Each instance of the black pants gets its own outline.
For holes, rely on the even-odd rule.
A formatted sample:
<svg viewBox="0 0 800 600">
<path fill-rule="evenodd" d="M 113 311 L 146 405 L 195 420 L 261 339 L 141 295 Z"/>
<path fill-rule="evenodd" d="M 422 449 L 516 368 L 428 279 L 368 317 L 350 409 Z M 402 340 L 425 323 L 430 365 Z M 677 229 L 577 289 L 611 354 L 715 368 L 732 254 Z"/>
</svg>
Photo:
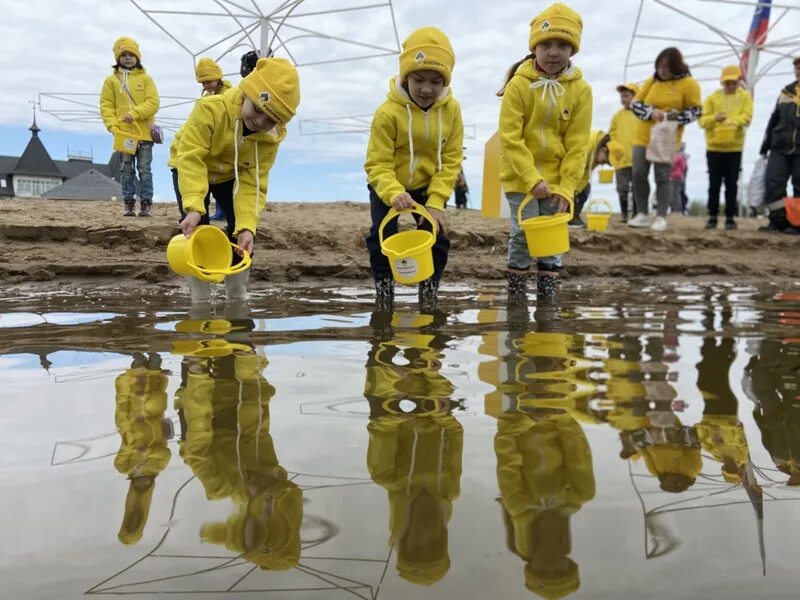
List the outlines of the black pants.
<svg viewBox="0 0 800 600">
<path fill-rule="evenodd" d="M 793 154 L 785 154 L 772 150 L 769 155 L 766 176 L 766 202 L 770 210 L 769 218 L 772 225 L 781 229 L 789 227 L 782 199 L 787 196 L 787 181 L 791 178 L 794 197 L 800 197 L 800 151 Z"/>
<path fill-rule="evenodd" d="M 742 152 L 723 152 L 707 151 L 707 161 L 709 177 L 708 206 L 709 217 L 716 217 L 719 212 L 720 194 L 723 181 L 725 186 L 725 218 L 734 218 L 737 214 L 738 179 L 741 166 Z"/>
<path fill-rule="evenodd" d="M 454 191 L 455 195 L 455 204 L 456 208 L 467 208 L 467 193 L 465 188 L 456 187 Z"/>
<path fill-rule="evenodd" d="M 378 196 L 373 189 L 369 187 L 371 219 L 372 223 L 369 234 L 366 238 L 366 243 L 370 258 L 370 265 L 375 280 L 392 278 L 391 270 L 388 258 L 381 252 L 379 240 L 379 226 L 390 209 Z M 439 228 L 437 238 L 432 249 L 434 268 L 433 279 L 440 279 L 447 262 L 450 245 L 450 241 Z M 427 189 L 408 191 L 416 203 L 424 206 L 427 201 Z M 385 239 L 398 232 L 398 223 L 396 218 L 387 225 L 384 231 Z M 430 223 L 423 218 L 418 225 L 418 229 L 433 231 Z"/>
<path fill-rule="evenodd" d="M 591 184 L 588 184 L 585 188 L 578 193 L 575 198 L 574 216 L 575 218 L 579 217 L 590 195 L 591 191 Z"/>
<path fill-rule="evenodd" d="M 184 219 L 186 215 L 184 211 L 183 211 L 182 198 L 179 187 L 179 182 L 177 169 L 171 167 L 173 186 L 180 214 L 180 221 Z M 210 191 L 208 192 L 204 200 L 205 210 L 205 214 L 202 215 L 200 224 L 206 225 L 210 224 L 209 210 L 210 202 Z"/>
</svg>

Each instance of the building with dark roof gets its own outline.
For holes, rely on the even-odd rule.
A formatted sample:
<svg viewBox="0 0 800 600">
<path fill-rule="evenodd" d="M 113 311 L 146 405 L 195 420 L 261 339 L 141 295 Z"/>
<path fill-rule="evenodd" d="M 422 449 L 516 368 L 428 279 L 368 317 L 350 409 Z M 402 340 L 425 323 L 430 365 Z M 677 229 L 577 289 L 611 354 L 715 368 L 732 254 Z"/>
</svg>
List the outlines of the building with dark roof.
<svg viewBox="0 0 800 600">
<path fill-rule="evenodd" d="M 89 170 L 93 170 L 107 178 L 113 178 L 112 165 L 94 163 L 90 157 L 70 157 L 65 161 L 52 159 L 38 135 L 40 131 L 35 118 L 30 129 L 31 137 L 21 156 L 0 156 L 0 198 L 27 197 L 42 197 L 46 192 L 76 178 Z M 88 187 L 85 198 L 74 197 L 70 199 L 96 199 L 97 187 Z M 80 196 L 80 185 L 70 187 L 73 196 Z M 97 180 L 89 178 L 84 180 L 86 183 Z"/>
<path fill-rule="evenodd" d="M 43 193 L 42 197 L 50 199 L 67 200 L 99 200 L 118 199 L 122 198 L 122 189 L 120 183 L 110 178 L 91 167 L 90 169 Z"/>
</svg>

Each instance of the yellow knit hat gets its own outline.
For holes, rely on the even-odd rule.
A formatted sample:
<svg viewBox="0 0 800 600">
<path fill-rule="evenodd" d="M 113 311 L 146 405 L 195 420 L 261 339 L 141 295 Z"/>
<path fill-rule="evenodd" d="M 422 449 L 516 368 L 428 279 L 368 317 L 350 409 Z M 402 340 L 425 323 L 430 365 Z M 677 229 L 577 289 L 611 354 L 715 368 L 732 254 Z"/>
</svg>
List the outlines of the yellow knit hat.
<svg viewBox="0 0 800 600">
<path fill-rule="evenodd" d="M 559 39 L 569 42 L 573 47 L 573 55 L 579 51 L 583 25 L 581 15 L 563 3 L 554 3 L 533 19 L 530 24 L 529 50 L 533 51 L 536 45 L 550 39 Z"/>
<path fill-rule="evenodd" d="M 537 573 L 529 561 L 525 568 L 525 584 L 527 589 L 535 594 L 548 600 L 556 600 L 572 594 L 580 588 L 580 580 L 578 567 L 575 562 L 567 558 L 568 568 L 567 572 L 562 574 L 549 574 Z"/>
<path fill-rule="evenodd" d="M 409 74 L 415 71 L 432 70 L 441 74 L 444 79 L 444 85 L 449 86 L 453 69 L 455 64 L 455 56 L 449 39 L 442 31 L 434 27 L 423 27 L 410 34 L 402 44 L 403 50 L 399 58 L 401 80 L 406 80 Z"/>
<path fill-rule="evenodd" d="M 300 92 L 299 79 L 296 69 L 288 60 L 280 58 L 260 58 L 254 70 L 240 82 L 239 86 L 247 97 L 256 104 L 261 111 L 267 113 L 271 118 L 280 123 L 285 124 L 294 116 L 300 101 Z"/>
<path fill-rule="evenodd" d="M 126 36 L 122 36 L 115 41 L 113 45 L 113 53 L 116 61 L 118 61 L 120 56 L 123 52 L 129 52 L 135 55 L 140 62 L 141 60 L 141 52 L 138 43 L 133 39 Z"/>
<path fill-rule="evenodd" d="M 721 82 L 730 81 L 738 81 L 741 79 L 742 75 L 740 68 L 736 65 L 731 65 L 723 68 L 721 73 L 720 80 Z"/>
<path fill-rule="evenodd" d="M 221 68 L 212 58 L 204 57 L 199 60 L 196 66 L 196 81 L 200 83 L 221 80 L 223 76 Z"/>
</svg>

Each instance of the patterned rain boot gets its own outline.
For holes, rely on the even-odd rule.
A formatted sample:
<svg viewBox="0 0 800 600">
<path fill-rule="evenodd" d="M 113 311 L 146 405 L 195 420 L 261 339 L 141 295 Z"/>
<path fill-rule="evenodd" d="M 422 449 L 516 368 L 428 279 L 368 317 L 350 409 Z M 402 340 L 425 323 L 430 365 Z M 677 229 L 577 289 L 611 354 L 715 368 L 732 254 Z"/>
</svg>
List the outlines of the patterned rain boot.
<svg viewBox="0 0 800 600">
<path fill-rule="evenodd" d="M 527 291 L 528 273 L 524 273 L 511 271 L 507 271 L 508 295 L 508 304 L 527 304 Z"/>
<path fill-rule="evenodd" d="M 421 310 L 428 312 L 436 310 L 438 289 L 440 281 L 438 279 L 430 278 L 419 283 L 418 290 L 418 298 Z"/>
<path fill-rule="evenodd" d="M 151 212 L 152 202 L 148 201 L 142 201 L 140 205 L 140 210 L 138 216 L 141 217 L 151 217 Z"/>
<path fill-rule="evenodd" d="M 375 300 L 376 310 L 381 311 L 391 311 L 394 305 L 395 287 L 394 279 L 390 278 L 383 278 L 375 280 L 376 295 Z"/>
<path fill-rule="evenodd" d="M 552 305 L 556 303 L 560 285 L 559 274 L 550 272 L 539 272 L 537 276 L 537 303 L 550 304 Z"/>
<path fill-rule="evenodd" d="M 123 216 L 130 217 L 136 217 L 135 208 L 135 200 L 124 200 L 124 209 Z"/>
</svg>

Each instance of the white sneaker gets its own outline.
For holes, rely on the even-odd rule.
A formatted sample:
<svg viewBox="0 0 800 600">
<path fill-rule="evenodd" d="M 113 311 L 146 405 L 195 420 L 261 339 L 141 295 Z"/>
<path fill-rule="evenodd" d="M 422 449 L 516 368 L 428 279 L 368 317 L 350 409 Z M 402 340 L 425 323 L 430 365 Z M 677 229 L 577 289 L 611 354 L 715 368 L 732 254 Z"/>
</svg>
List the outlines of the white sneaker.
<svg viewBox="0 0 800 600">
<path fill-rule="evenodd" d="M 647 215 L 640 213 L 628 221 L 628 226 L 636 228 L 645 228 L 650 226 L 650 221 Z"/>
<path fill-rule="evenodd" d="M 664 217 L 657 216 L 650 227 L 654 231 L 661 232 L 667 230 L 667 223 Z"/>
</svg>

